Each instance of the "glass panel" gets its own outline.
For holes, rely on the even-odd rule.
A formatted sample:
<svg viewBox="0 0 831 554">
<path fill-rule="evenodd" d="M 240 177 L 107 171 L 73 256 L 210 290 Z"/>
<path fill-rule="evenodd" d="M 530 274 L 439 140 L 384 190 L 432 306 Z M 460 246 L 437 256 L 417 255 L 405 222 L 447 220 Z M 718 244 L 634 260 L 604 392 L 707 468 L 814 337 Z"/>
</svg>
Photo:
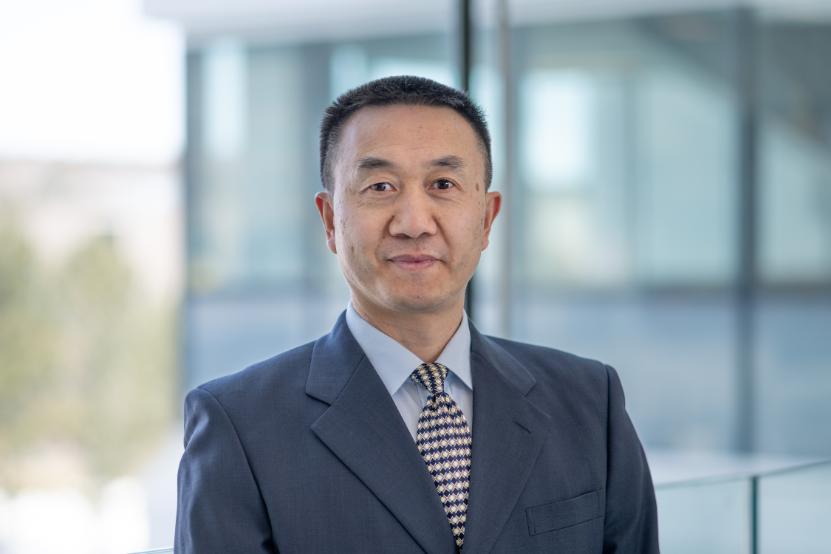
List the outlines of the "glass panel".
<svg viewBox="0 0 831 554">
<path fill-rule="evenodd" d="M 760 26 L 760 70 L 762 113 L 760 129 L 760 271 L 766 283 L 827 283 L 831 280 L 831 114 L 831 74 L 828 70 L 828 60 L 831 53 L 831 22 L 792 19 L 766 20 Z"/>
<path fill-rule="evenodd" d="M 491 231 L 488 248 L 483 253 L 473 281 L 473 316 L 478 329 L 508 337 L 512 332 L 504 323 L 505 313 L 511 309 L 510 303 L 503 302 L 500 288 L 511 280 L 511 254 L 505 249 L 516 195 L 508 191 L 508 154 L 509 140 L 506 134 L 505 108 L 507 84 L 503 78 L 503 46 L 500 32 L 501 4 L 498 0 L 480 0 L 473 11 L 474 21 L 474 52 L 471 79 L 471 96 L 484 111 L 491 136 L 492 150 L 493 177 L 490 190 L 499 191 L 503 196 L 502 209 Z"/>
<path fill-rule="evenodd" d="M 656 493 L 658 506 L 659 536 L 661 551 L 674 554 L 750 554 L 751 519 L 750 482 L 743 480 L 658 487 Z"/>
<path fill-rule="evenodd" d="M 828 530 L 831 526 L 831 464 L 826 464 L 776 475 L 762 477 L 759 482 L 759 501 L 758 505 L 759 525 L 759 551 L 765 554 L 788 554 L 796 552 L 803 554 L 818 554 L 828 552 Z"/>
<path fill-rule="evenodd" d="M 731 17 L 723 14 L 688 14 L 634 18 L 620 21 L 523 26 L 515 29 L 518 79 L 517 102 L 518 182 L 524 192 L 521 234 L 523 249 L 521 280 L 530 285 L 610 286 L 688 284 L 697 286 L 730 282 L 736 258 L 734 242 L 729 240 L 735 209 L 735 111 L 731 81 L 726 76 L 733 53 Z"/>
<path fill-rule="evenodd" d="M 650 446 L 709 449 L 729 449 L 734 432 L 735 313 L 732 290 L 737 260 L 736 243 L 737 112 L 734 92 L 736 45 L 734 13 L 725 11 L 567 21 L 542 9 L 538 3 L 512 2 L 511 53 L 513 91 L 509 113 L 515 123 L 512 137 L 494 135 L 494 145 L 515 144 L 515 164 L 509 176 L 515 186 L 506 202 L 511 228 L 499 230 L 477 280 L 476 317 L 488 331 L 508 334 L 517 339 L 549 345 L 611 362 L 619 369 L 627 392 L 629 409 L 641 435 Z M 512 275 L 506 302 L 500 274 L 508 266 Z M 498 56 L 488 58 L 495 68 Z"/>
<path fill-rule="evenodd" d="M 760 131 L 759 280 L 762 284 L 756 329 L 755 356 L 758 366 L 758 446 L 765 451 L 808 455 L 831 456 L 831 427 L 814 423 L 831 420 L 831 372 L 828 367 L 831 356 L 831 212 L 831 78 L 827 69 L 831 48 L 831 22 L 818 20 L 770 17 L 759 22 L 761 104 Z"/>
<path fill-rule="evenodd" d="M 786 294 L 782 293 L 763 297 L 757 312 L 758 317 L 755 359 L 758 367 L 758 446 L 761 451 L 818 456 L 831 456 L 831 426 L 818 422 L 831 422 L 831 366 L 831 294 Z"/>
</svg>

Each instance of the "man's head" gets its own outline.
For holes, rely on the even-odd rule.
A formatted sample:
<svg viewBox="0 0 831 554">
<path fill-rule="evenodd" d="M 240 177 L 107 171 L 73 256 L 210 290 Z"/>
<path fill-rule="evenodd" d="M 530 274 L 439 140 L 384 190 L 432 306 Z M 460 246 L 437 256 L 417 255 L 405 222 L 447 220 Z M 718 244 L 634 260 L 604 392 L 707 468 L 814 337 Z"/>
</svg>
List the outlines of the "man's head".
<svg viewBox="0 0 831 554">
<path fill-rule="evenodd" d="M 482 110 L 463 92 L 429 79 L 413 76 L 393 76 L 372 81 L 348 91 L 340 96 L 327 109 L 321 124 L 320 135 L 320 166 L 321 180 L 325 189 L 332 192 L 334 184 L 333 168 L 337 155 L 339 141 L 343 127 L 352 115 L 363 108 L 371 106 L 400 105 L 418 105 L 450 108 L 458 113 L 472 126 L 480 141 L 485 161 L 486 188 L 489 188 L 492 178 L 491 145 L 489 132 Z"/>
<path fill-rule="evenodd" d="M 329 158 L 322 154 L 322 166 L 329 179 L 325 191 L 318 193 L 315 200 L 324 225 L 329 249 L 338 256 L 342 271 L 351 290 L 353 304 L 364 316 L 385 318 L 438 312 L 461 313 L 465 289 L 488 242 L 490 229 L 502 202 L 498 192 L 488 192 L 487 131 L 482 134 L 466 113 L 443 103 L 386 102 L 359 105 L 339 120 L 335 116 L 337 104 L 327 112 L 321 136 L 334 136 L 326 131 L 337 120 L 336 140 L 322 139 L 321 148 L 331 148 Z M 419 87 L 447 87 L 418 78 Z M 411 82 L 415 77 L 383 79 Z M 355 90 L 374 88 L 378 80 Z M 475 113 L 483 130 L 485 125 L 477 109 Z M 456 96 L 468 101 L 461 92 L 449 90 Z"/>
</svg>

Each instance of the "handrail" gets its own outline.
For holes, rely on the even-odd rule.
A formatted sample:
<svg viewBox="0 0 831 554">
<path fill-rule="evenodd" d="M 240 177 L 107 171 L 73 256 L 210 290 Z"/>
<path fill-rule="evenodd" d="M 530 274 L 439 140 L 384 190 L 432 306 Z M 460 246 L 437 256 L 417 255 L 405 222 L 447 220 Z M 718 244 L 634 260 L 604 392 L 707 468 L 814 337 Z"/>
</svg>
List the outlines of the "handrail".
<svg viewBox="0 0 831 554">
<path fill-rule="evenodd" d="M 743 493 L 745 500 L 744 508 L 747 512 L 746 526 L 742 526 L 747 547 L 747 553 L 752 554 L 758 554 L 760 550 L 760 535 L 761 531 L 759 514 L 760 506 L 763 501 L 764 493 L 760 493 L 760 487 L 766 480 L 803 474 L 818 469 L 827 469 L 831 472 L 831 459 L 807 461 L 764 470 L 754 470 L 734 471 L 726 475 L 718 475 L 679 480 L 655 485 L 656 492 L 675 491 L 705 487 L 716 489 L 721 485 L 736 484 L 741 484 L 746 486 Z"/>
<path fill-rule="evenodd" d="M 747 481 L 755 478 L 760 479 L 804 471 L 813 469 L 819 467 L 827 466 L 831 467 L 831 459 L 823 459 L 807 462 L 802 462 L 773 469 L 759 471 L 757 470 L 744 470 L 737 471 L 724 475 L 717 475 L 705 477 L 697 477 L 661 483 L 655 486 L 655 490 L 660 490 L 680 488 L 691 486 L 699 486 L 714 485 L 739 481 Z"/>
</svg>

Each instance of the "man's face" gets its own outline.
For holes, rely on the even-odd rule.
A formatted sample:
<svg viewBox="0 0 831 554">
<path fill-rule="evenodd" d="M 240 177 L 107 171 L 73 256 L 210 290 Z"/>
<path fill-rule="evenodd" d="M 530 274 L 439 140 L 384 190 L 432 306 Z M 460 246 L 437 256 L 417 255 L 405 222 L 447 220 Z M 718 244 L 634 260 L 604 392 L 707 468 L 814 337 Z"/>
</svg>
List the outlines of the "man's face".
<svg viewBox="0 0 831 554">
<path fill-rule="evenodd" d="M 338 146 L 333 153 L 333 191 L 318 193 L 316 201 L 326 232 L 329 249 L 337 255 L 357 308 L 365 313 L 388 316 L 435 312 L 463 307 L 465 287 L 476 267 L 482 250 L 486 249 L 492 222 L 500 209 L 500 193 L 485 191 L 485 157 L 475 131 L 465 119 L 450 108 L 421 106 L 393 105 L 362 108 L 349 118 L 342 130 Z"/>
</svg>

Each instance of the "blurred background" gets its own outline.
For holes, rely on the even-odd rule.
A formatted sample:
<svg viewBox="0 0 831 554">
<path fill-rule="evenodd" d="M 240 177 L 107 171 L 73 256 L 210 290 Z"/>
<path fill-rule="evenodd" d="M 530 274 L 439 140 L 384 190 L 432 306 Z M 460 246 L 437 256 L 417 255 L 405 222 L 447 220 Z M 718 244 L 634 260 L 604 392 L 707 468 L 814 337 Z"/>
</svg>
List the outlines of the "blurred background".
<svg viewBox="0 0 831 554">
<path fill-rule="evenodd" d="M 326 249 L 312 196 L 319 190 L 317 136 L 322 111 L 338 94 L 369 79 L 396 74 L 417 74 L 468 90 L 486 112 L 493 133 L 495 184 L 507 201 L 473 284 L 469 313 L 481 330 L 605 360 L 621 372 L 629 412 L 647 449 L 657 481 L 831 458 L 831 4 L 824 0 L 568 0 L 277 1 L 255 0 L 34 0 L 24 3 L 0 0 L 0 553 L 111 553 L 171 545 L 175 513 L 175 473 L 182 446 L 181 400 L 191 387 L 326 333 L 349 298 L 334 257 Z"/>
</svg>

